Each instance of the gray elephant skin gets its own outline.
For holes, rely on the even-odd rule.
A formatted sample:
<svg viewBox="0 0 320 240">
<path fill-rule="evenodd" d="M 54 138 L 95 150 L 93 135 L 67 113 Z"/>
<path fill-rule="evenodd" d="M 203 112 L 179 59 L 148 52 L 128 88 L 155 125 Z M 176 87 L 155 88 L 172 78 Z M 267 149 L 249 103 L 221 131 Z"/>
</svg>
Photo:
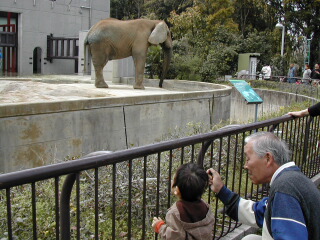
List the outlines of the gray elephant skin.
<svg viewBox="0 0 320 240">
<path fill-rule="evenodd" d="M 110 18 L 99 21 L 89 31 L 84 42 L 84 57 L 85 61 L 84 66 L 84 72 L 86 72 L 86 47 L 89 46 L 89 52 L 91 55 L 96 76 L 95 83 L 96 88 L 107 88 L 108 86 L 104 80 L 103 75 L 103 69 L 109 60 L 113 60 L 120 59 L 132 56 L 135 66 L 135 80 L 134 89 L 144 89 L 143 82 L 145 65 L 149 46 L 160 44 L 164 53 L 163 69 L 162 74 L 160 77 L 159 87 L 162 87 L 163 81 L 169 67 L 172 53 L 172 40 L 170 31 L 167 25 L 164 21 L 158 20 L 138 19 L 125 21 Z"/>
</svg>

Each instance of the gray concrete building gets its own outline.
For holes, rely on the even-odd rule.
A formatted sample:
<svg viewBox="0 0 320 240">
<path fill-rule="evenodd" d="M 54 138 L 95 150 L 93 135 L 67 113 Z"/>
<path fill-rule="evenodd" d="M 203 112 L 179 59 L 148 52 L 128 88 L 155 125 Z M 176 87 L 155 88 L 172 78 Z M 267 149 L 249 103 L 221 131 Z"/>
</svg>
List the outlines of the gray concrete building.
<svg viewBox="0 0 320 240">
<path fill-rule="evenodd" d="M 0 75 L 9 75 L 56 74 L 73 74 L 79 71 L 78 61 L 79 43 L 79 33 L 87 30 L 94 24 L 100 20 L 105 18 L 110 17 L 110 0 L 0 0 L 0 47 L 2 64 L 0 64 Z"/>
</svg>

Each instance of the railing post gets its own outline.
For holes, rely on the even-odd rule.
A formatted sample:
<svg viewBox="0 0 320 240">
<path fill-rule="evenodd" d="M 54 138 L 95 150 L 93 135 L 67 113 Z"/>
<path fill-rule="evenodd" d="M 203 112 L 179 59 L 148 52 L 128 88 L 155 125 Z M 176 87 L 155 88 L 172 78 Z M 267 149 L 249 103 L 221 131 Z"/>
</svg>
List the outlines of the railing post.
<svg viewBox="0 0 320 240">
<path fill-rule="evenodd" d="M 202 146 L 199 152 L 199 154 L 197 160 L 197 164 L 201 166 L 203 166 L 203 165 L 205 154 L 211 144 L 212 144 L 213 140 L 208 140 L 210 141 L 206 141 Z"/>
<path fill-rule="evenodd" d="M 306 162 L 307 158 L 308 144 L 310 132 L 310 125 L 313 119 L 313 117 L 310 117 L 307 122 L 305 130 L 304 141 L 303 146 L 302 163 L 303 165 Z"/>
<path fill-rule="evenodd" d="M 61 240 L 69 240 L 71 239 L 70 232 L 70 198 L 73 186 L 75 182 L 77 174 L 76 173 L 72 173 L 67 176 L 63 185 L 61 193 L 60 202 L 60 222 L 61 236 Z"/>
<path fill-rule="evenodd" d="M 52 41 L 53 34 L 49 34 L 51 35 L 47 35 L 47 62 L 48 60 L 51 64 L 52 63 L 53 47 L 53 39 Z"/>
</svg>

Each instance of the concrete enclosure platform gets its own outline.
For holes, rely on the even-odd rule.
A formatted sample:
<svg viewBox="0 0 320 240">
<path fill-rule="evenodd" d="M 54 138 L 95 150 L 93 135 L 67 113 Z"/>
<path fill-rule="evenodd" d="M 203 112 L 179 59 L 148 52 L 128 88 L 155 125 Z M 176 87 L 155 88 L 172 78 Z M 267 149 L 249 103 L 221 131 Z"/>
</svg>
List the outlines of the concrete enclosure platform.
<svg viewBox="0 0 320 240">
<path fill-rule="evenodd" d="M 94 151 L 109 150 L 114 151 L 149 144 L 160 141 L 171 132 L 179 128 L 183 137 L 185 127 L 189 122 L 197 123 L 201 122 L 208 130 L 213 124 L 230 119 L 231 87 L 215 84 L 188 81 L 164 80 L 164 88 L 157 87 L 159 80 L 144 80 L 145 90 L 133 90 L 132 85 L 133 79 L 125 79 L 119 84 L 108 83 L 109 89 L 97 89 L 89 76 L 78 76 L 42 76 L 27 78 L 17 78 L 13 79 L 5 78 L 0 78 L 0 172 L 7 172 L 60 162 L 66 159 L 76 158 Z"/>
</svg>

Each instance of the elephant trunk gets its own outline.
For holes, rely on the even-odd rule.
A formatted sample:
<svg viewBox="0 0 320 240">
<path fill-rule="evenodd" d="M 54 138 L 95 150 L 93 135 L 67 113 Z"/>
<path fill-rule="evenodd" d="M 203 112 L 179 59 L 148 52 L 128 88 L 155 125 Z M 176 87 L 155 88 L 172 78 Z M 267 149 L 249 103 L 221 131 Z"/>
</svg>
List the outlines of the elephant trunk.
<svg viewBox="0 0 320 240">
<path fill-rule="evenodd" d="M 163 62 L 162 73 L 160 78 L 159 87 L 162 88 L 163 82 L 164 79 L 168 71 L 171 59 L 172 53 L 172 47 L 168 47 L 164 45 L 162 47 L 164 54 L 164 58 Z"/>
</svg>

